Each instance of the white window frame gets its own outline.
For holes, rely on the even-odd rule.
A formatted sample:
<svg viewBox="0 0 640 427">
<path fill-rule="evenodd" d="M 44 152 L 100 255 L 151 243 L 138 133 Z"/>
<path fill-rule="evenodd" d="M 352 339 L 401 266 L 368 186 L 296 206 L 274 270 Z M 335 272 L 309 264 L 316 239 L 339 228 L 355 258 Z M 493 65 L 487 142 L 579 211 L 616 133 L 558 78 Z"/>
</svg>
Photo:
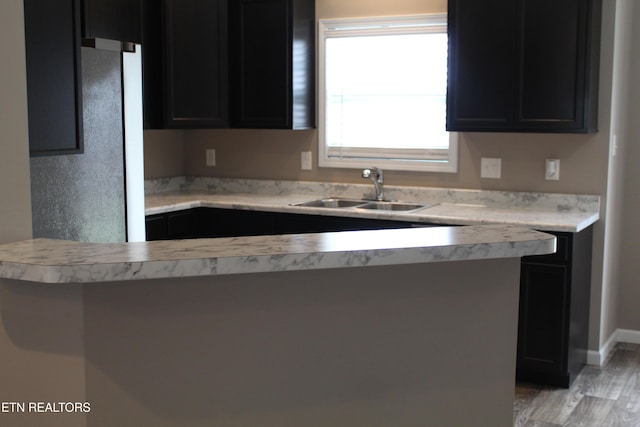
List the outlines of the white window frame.
<svg viewBox="0 0 640 427">
<path fill-rule="evenodd" d="M 447 23 L 447 13 L 441 14 L 336 19 L 319 19 L 318 36 L 318 77 L 319 109 L 318 113 L 319 125 L 318 131 L 319 157 L 319 167 L 346 168 L 360 168 L 374 166 L 392 170 L 457 173 L 458 169 L 458 134 L 454 132 L 449 132 L 449 149 L 416 150 L 412 152 L 406 151 L 403 159 L 387 159 L 376 156 L 375 151 L 382 152 L 386 149 L 340 148 L 340 156 L 335 156 L 335 146 L 331 153 L 325 143 L 326 104 L 325 81 L 326 76 L 325 47 L 326 38 L 344 36 L 372 35 L 372 30 L 377 34 L 391 35 L 396 34 L 420 34 L 438 32 L 446 31 Z"/>
</svg>

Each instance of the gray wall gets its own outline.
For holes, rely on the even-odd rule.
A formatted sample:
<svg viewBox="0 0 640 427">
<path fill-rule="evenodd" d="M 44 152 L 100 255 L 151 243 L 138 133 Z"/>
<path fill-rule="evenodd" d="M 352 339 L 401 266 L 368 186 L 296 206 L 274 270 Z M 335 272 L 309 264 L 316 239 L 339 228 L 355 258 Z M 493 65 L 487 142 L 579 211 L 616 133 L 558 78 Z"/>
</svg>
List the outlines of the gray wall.
<svg viewBox="0 0 640 427">
<path fill-rule="evenodd" d="M 87 399 L 93 403 L 87 426 L 224 427 L 255 426 L 266 427 L 303 426 L 366 427 L 411 426 L 510 426 L 512 422 L 517 323 L 519 259 L 488 260 L 203 277 L 96 284 L 85 286 L 85 346 Z"/>
<path fill-rule="evenodd" d="M 31 215 L 29 162 L 28 151 L 28 135 L 25 58 L 24 43 L 23 5 L 22 0 L 0 1 L 0 74 L 0 243 L 31 238 Z"/>
<path fill-rule="evenodd" d="M 606 231 L 603 250 L 604 256 L 601 297 L 600 342 L 605 343 L 620 325 L 618 321 L 620 309 L 620 292 L 623 287 L 621 258 L 626 232 L 623 226 L 625 192 L 628 190 L 625 181 L 625 155 L 630 145 L 630 129 L 633 120 L 630 111 L 629 86 L 632 80 L 630 65 L 630 56 L 632 52 L 633 12 L 634 0 L 618 0 L 613 7 L 606 7 L 604 19 L 615 22 L 614 32 L 607 32 L 607 37 L 611 37 L 611 50 L 605 50 L 605 58 L 611 56 L 611 75 L 610 98 L 611 106 L 609 118 L 609 150 L 607 158 L 608 166 L 606 200 L 606 216 L 604 220 Z"/>
<path fill-rule="evenodd" d="M 85 376 L 83 293 L 82 285 L 70 284 L 56 287 L 49 284 L 40 284 L 0 279 L 0 366 L 0 395 L 3 402 L 86 402 Z M 5 412 L 0 414 L 0 426 L 29 427 L 39 425 L 51 427 L 86 427 L 86 413 L 19 413 Z"/>
<path fill-rule="evenodd" d="M 632 36 L 630 48 L 627 54 L 630 58 L 631 78 L 628 86 L 630 97 L 629 111 L 631 119 L 629 125 L 629 141 L 624 154 L 626 159 L 625 178 L 626 186 L 624 194 L 624 211 L 622 221 L 622 227 L 624 231 L 621 248 L 621 258 L 620 267 L 623 273 L 620 294 L 619 324 L 621 328 L 640 331 L 640 268 L 638 264 L 638 253 L 640 253 L 640 166 L 640 127 L 638 123 L 640 116 L 640 61 L 638 53 L 640 46 L 640 14 L 640 5 L 635 2 L 633 8 L 632 21 L 636 23 Z"/>
<path fill-rule="evenodd" d="M 77 357 L 81 351 L 82 319 L 81 288 L 73 285 L 64 289 L 43 288 L 39 286 L 0 280 L 0 394 L 3 401 L 26 402 L 32 400 L 84 400 L 84 361 Z M 28 239 L 32 236 L 27 113 L 26 80 L 24 43 L 23 0 L 2 0 L 0 6 L 0 105 L 0 243 Z M 41 423 L 51 426 L 72 427 L 87 425 L 83 414 L 72 417 L 41 417 L 37 419 L 16 414 L 2 413 L 0 417 L 0 424 L 15 427 L 26 427 Z"/>
<path fill-rule="evenodd" d="M 165 177 L 180 176 L 184 175 L 184 148 L 183 143 L 184 135 L 184 131 L 180 130 L 146 130 L 144 133 L 144 174 L 145 178 L 154 177 Z"/>
</svg>

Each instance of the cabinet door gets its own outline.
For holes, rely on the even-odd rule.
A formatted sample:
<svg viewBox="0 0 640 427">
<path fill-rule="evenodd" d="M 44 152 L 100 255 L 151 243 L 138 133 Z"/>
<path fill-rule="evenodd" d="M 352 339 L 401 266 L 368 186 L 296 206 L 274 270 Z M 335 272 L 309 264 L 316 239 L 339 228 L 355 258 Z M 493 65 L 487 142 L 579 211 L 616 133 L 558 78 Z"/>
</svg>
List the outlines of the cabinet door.
<svg viewBox="0 0 640 427">
<path fill-rule="evenodd" d="M 270 128 L 297 129 L 314 127 L 315 115 L 314 103 L 315 85 L 314 61 L 315 43 L 315 4 L 313 0 L 232 0 L 230 4 L 230 42 L 231 126 L 241 128 Z"/>
<path fill-rule="evenodd" d="M 418 226 L 429 226 L 425 224 L 413 224 L 409 222 L 385 220 L 338 217 L 232 209 L 202 208 L 196 208 L 187 210 L 147 216 L 146 221 L 147 240 L 154 240 L 223 237 L 322 232 L 395 228 L 406 228 Z"/>
<path fill-rule="evenodd" d="M 194 127 L 228 127 L 227 57 L 228 50 L 227 17 L 227 0 L 165 0 L 164 15 L 165 105 L 165 126 L 185 128 Z"/>
<path fill-rule="evenodd" d="M 282 213 L 275 214 L 275 234 L 310 233 L 365 230 L 370 230 L 396 228 L 408 228 L 416 226 L 409 222 L 360 218 L 338 217 L 318 215 Z"/>
<path fill-rule="evenodd" d="M 289 83 L 291 79 L 291 57 L 289 45 L 291 41 L 291 30 L 287 0 L 233 0 L 230 6 L 231 53 L 232 65 L 231 80 L 233 89 L 231 99 L 232 123 L 233 127 L 279 127 L 286 128 L 290 126 L 288 110 L 291 97 L 291 89 Z"/>
<path fill-rule="evenodd" d="M 512 121 L 515 84 L 516 45 L 515 40 L 517 17 L 517 2 L 512 0 L 450 0 L 449 4 L 448 17 L 449 51 L 449 78 L 447 100 L 447 130 L 493 130 L 506 129 Z"/>
<path fill-rule="evenodd" d="M 164 116 L 165 91 L 164 66 L 164 20 L 163 16 L 164 8 L 161 0 L 143 0 L 142 11 L 142 45 L 143 79 L 144 129 L 165 129 Z"/>
<path fill-rule="evenodd" d="M 25 22 L 25 34 L 30 152 L 31 156 L 39 156 L 61 154 L 75 154 L 83 152 L 80 44 L 80 5 L 78 0 L 24 0 Z"/>
<path fill-rule="evenodd" d="M 559 3 L 552 0 L 450 0 L 449 5 L 449 72 L 447 106 L 447 129 L 451 131 L 483 131 L 580 133 L 596 131 L 601 8 L 601 0 L 569 0 Z"/>
<path fill-rule="evenodd" d="M 200 209 L 189 209 L 186 210 L 146 216 L 145 220 L 146 236 L 147 241 L 175 239 L 189 239 L 203 237 L 209 237 L 202 234 L 203 222 L 203 218 Z"/>
<path fill-rule="evenodd" d="M 189 209 L 189 210 L 173 212 L 167 214 L 167 221 L 168 239 L 188 239 L 201 237 L 200 234 L 200 230 L 202 225 L 200 213 L 198 209 Z"/>
<path fill-rule="evenodd" d="M 523 262 L 521 268 L 520 299 L 518 333 L 517 373 L 518 379 L 549 383 L 561 386 L 567 386 L 569 381 L 566 358 L 568 342 L 570 287 L 570 281 L 568 267 L 561 265 L 534 264 Z"/>
<path fill-rule="evenodd" d="M 165 214 L 160 214 L 156 215 L 150 215 L 145 217 L 146 241 L 165 240 L 169 238 L 168 234 L 168 230 L 167 217 Z"/>
<path fill-rule="evenodd" d="M 232 209 L 201 208 L 202 222 L 202 226 L 200 232 L 200 237 L 222 237 L 241 236 L 264 235 L 274 234 L 274 217 L 277 213 L 259 211 Z"/>
<path fill-rule="evenodd" d="M 588 101 L 591 94 L 588 85 L 590 73 L 597 72 L 597 68 L 592 70 L 589 64 L 589 56 L 590 10 L 590 1 L 580 0 L 567 0 L 560 2 L 552 0 L 522 0 L 521 22 L 518 40 L 522 50 L 520 57 L 517 82 L 519 82 L 516 126 L 528 129 L 539 129 L 552 128 L 557 131 L 595 128 L 595 123 L 590 123 L 591 106 Z"/>
<path fill-rule="evenodd" d="M 141 43 L 142 38 L 141 29 L 141 6 L 142 0 L 82 0 L 83 14 L 82 38 L 100 38 L 130 42 L 137 43 Z"/>
</svg>

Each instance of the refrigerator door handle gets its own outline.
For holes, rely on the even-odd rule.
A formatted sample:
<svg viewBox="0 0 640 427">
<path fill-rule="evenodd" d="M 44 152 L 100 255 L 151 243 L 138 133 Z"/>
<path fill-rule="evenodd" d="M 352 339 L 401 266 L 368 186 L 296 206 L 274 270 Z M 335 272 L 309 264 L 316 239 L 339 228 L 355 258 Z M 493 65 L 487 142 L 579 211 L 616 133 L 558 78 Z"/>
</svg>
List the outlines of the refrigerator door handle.
<svg viewBox="0 0 640 427">
<path fill-rule="evenodd" d="M 86 39 L 82 39 L 82 46 L 95 49 L 112 51 L 117 52 L 128 52 L 135 53 L 136 48 L 136 44 L 131 42 L 123 42 L 116 40 L 97 38 Z"/>
<path fill-rule="evenodd" d="M 141 45 L 136 45 L 132 52 L 123 52 L 122 57 L 124 131 L 125 165 L 126 216 L 127 220 L 127 241 L 132 242 L 146 241 L 145 226 L 144 160 L 143 133 L 142 69 L 142 49 Z"/>
</svg>

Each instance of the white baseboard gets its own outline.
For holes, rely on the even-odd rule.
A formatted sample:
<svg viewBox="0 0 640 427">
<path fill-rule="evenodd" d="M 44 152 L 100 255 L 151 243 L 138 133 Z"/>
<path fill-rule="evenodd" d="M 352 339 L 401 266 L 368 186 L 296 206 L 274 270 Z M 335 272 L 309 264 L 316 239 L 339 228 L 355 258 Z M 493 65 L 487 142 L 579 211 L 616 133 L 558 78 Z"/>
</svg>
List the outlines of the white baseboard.
<svg viewBox="0 0 640 427">
<path fill-rule="evenodd" d="M 618 342 L 622 342 L 636 344 L 640 344 L 640 331 L 621 329 L 617 329 L 609 338 L 601 348 L 597 351 L 588 350 L 587 359 L 587 364 L 598 366 L 602 366 Z"/>
<path fill-rule="evenodd" d="M 587 356 L 587 364 L 589 365 L 602 366 L 609 355 L 617 343 L 618 341 L 618 331 L 616 330 L 609 338 L 601 348 L 597 351 L 589 350 Z"/>
<path fill-rule="evenodd" d="M 619 329 L 615 332 L 617 332 L 618 338 L 618 342 L 622 342 L 634 344 L 640 344 L 640 331 L 629 330 L 623 329 Z"/>
</svg>

